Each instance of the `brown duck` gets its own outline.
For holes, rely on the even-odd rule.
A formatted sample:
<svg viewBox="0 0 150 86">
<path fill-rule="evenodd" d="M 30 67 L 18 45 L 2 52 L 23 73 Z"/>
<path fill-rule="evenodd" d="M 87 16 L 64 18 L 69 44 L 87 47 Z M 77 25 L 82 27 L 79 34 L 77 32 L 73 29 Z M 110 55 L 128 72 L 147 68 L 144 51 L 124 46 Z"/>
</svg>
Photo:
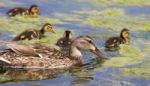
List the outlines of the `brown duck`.
<svg viewBox="0 0 150 86">
<path fill-rule="evenodd" d="M 40 29 L 42 30 L 30 29 L 26 30 L 20 34 L 16 36 L 13 40 L 16 41 L 28 39 L 28 40 L 35 39 L 42 39 L 40 38 L 44 37 L 44 33 L 46 32 L 50 32 L 55 33 L 53 29 L 51 24 L 47 23 L 45 24 L 44 24 L 42 28 Z"/>
<path fill-rule="evenodd" d="M 81 36 L 79 37 L 78 37 L 72 41 L 71 46 L 69 50 L 69 56 L 66 55 L 62 53 L 56 49 L 48 46 L 35 44 L 36 45 L 25 45 L 13 43 L 2 41 L 0 41 L 0 44 L 4 44 L 9 48 L 0 51 L 0 65 L 1 67 L 14 68 L 35 68 L 54 69 L 65 68 L 69 68 L 74 65 L 84 64 L 83 63 L 83 57 L 81 53 L 81 51 L 89 51 L 93 53 L 99 57 L 105 59 L 106 59 L 106 57 L 96 46 L 93 42 L 92 38 L 88 36 Z"/>
</svg>

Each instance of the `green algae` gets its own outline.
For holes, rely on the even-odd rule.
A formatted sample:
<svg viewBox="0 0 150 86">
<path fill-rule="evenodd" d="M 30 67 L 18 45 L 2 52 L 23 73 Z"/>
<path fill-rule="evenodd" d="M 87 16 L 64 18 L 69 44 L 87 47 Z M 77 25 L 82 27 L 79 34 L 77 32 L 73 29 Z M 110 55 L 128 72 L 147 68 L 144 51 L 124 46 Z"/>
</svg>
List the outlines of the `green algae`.
<svg viewBox="0 0 150 86">
<path fill-rule="evenodd" d="M 18 34 L 19 34 L 25 30 L 30 29 L 35 29 L 40 30 L 45 23 L 49 23 L 52 24 L 54 31 L 57 33 L 55 34 L 47 32 L 46 35 L 46 37 L 41 39 L 42 40 L 37 40 L 37 39 L 29 41 L 28 40 L 22 41 L 20 42 L 25 43 L 39 43 L 46 44 L 52 46 L 56 48 L 59 48 L 55 46 L 55 42 L 61 37 L 62 37 L 62 36 L 64 32 L 64 28 L 57 28 L 53 26 L 55 24 L 63 24 L 63 22 L 61 22 L 61 21 L 57 19 L 49 18 L 42 17 L 36 18 L 24 17 L 16 16 L 18 17 L 9 18 L 11 19 L 5 18 L 1 18 L 0 20 L 1 24 L 0 25 L 1 25 L 0 30 L 5 30 L 10 31 L 14 33 L 13 36 L 13 37 L 17 35 Z"/>
<path fill-rule="evenodd" d="M 34 18 L 28 17 L 24 17 L 16 16 L 18 17 L 13 17 L 9 19 L 7 18 L 2 18 L 0 19 L 1 25 L 0 29 L 3 30 L 13 31 L 15 33 L 20 33 L 20 32 L 25 30 L 28 29 L 34 29 L 32 28 L 42 29 L 40 28 L 44 25 L 42 24 L 49 23 L 53 25 L 54 24 L 63 24 L 63 22 L 58 19 L 49 18 L 41 17 L 36 18 L 32 17 Z"/>
<path fill-rule="evenodd" d="M 58 18 L 64 21 L 71 22 L 71 21 L 76 22 L 80 22 L 81 21 L 80 17 L 81 16 L 73 13 L 67 13 L 69 14 L 63 13 L 54 13 L 53 15 L 57 18 Z"/>
<path fill-rule="evenodd" d="M 135 77 L 146 78 L 150 78 L 150 71 L 149 73 L 150 69 L 150 65 L 149 60 L 150 62 L 149 57 L 150 59 L 149 55 L 150 49 L 150 43 L 149 45 L 150 41 L 149 41 L 145 43 L 144 42 L 141 44 L 145 44 L 146 48 L 143 49 L 142 54 L 144 54 L 144 58 L 143 56 L 141 60 L 140 64 L 135 67 L 129 68 L 122 68 L 120 69 L 121 73 L 122 76 L 125 77 L 132 77 L 130 76 Z M 143 58 L 145 60 L 142 61 Z"/>
<path fill-rule="evenodd" d="M 26 23 L 39 23 L 48 22 L 52 24 L 63 24 L 65 23 L 60 20 L 55 18 L 42 17 L 34 16 L 36 17 L 32 16 L 31 17 L 27 16 L 23 17 L 21 16 L 16 16 L 18 17 L 13 17 L 11 18 L 19 22 Z"/>
<path fill-rule="evenodd" d="M 120 69 L 122 73 L 121 73 L 123 77 L 132 77 L 130 76 L 135 77 L 146 78 L 150 78 L 150 71 L 149 73 L 150 69 L 150 64 L 148 63 L 144 63 L 142 64 L 138 67 L 132 68 L 124 68 Z"/>
<path fill-rule="evenodd" d="M 105 8 L 107 9 L 99 10 L 87 10 L 73 11 L 73 12 L 69 14 L 63 13 L 54 13 L 54 16 L 57 18 L 62 18 L 60 19 L 69 23 L 70 22 L 78 22 L 76 23 L 80 26 L 92 26 L 94 28 L 102 28 L 114 30 L 120 31 L 121 29 L 125 27 L 130 29 L 131 30 L 139 30 L 150 31 L 150 21 L 145 18 L 146 17 L 142 15 L 134 16 L 131 17 L 131 16 L 126 15 L 126 13 L 123 9 L 113 8 Z"/>
<path fill-rule="evenodd" d="M 112 67 L 122 67 L 135 64 L 141 63 L 141 62 L 144 58 L 143 59 L 144 56 L 142 52 L 139 48 L 131 46 L 126 45 L 122 45 L 119 51 L 120 55 L 121 56 L 111 58 L 103 64 L 103 66 Z"/>
<path fill-rule="evenodd" d="M 149 6 L 150 4 L 149 0 L 75 0 L 79 3 L 88 4 L 96 6 L 111 6 L 118 5 L 123 6 L 121 5 L 126 6 Z"/>
<path fill-rule="evenodd" d="M 97 28 L 103 28 L 116 30 L 120 30 L 125 27 L 130 29 L 131 30 L 146 30 L 144 31 L 150 30 L 149 28 L 150 24 L 150 21 L 147 20 L 141 21 L 142 20 L 134 17 L 132 17 L 132 18 L 126 15 L 125 14 L 124 10 L 118 9 L 114 9 L 114 8 L 112 9 L 107 9 L 100 12 L 99 15 L 97 15 L 93 16 L 93 15 L 86 17 L 82 23 L 82 24 L 86 24 L 87 26 L 87 24 Z"/>
</svg>

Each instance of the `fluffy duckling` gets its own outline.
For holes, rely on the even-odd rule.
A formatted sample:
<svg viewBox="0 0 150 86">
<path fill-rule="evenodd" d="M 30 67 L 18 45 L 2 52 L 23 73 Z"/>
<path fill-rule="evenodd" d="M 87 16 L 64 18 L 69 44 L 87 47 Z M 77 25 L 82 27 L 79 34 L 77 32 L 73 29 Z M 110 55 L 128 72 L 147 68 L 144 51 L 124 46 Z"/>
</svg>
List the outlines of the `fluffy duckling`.
<svg viewBox="0 0 150 86">
<path fill-rule="evenodd" d="M 112 37 L 107 40 L 105 44 L 106 49 L 109 50 L 114 50 L 118 49 L 120 44 L 130 43 L 130 33 L 128 29 L 127 28 L 123 28 L 120 34 L 120 37 Z"/>
<path fill-rule="evenodd" d="M 58 40 L 56 44 L 58 46 L 62 48 L 69 48 L 71 44 L 72 41 L 71 36 L 72 35 L 71 31 L 67 30 L 64 32 L 64 33 L 63 37 L 59 39 Z"/>
<path fill-rule="evenodd" d="M 39 68 L 56 69 L 69 68 L 73 66 L 74 65 L 79 65 L 83 64 L 83 59 L 84 61 L 81 51 L 86 51 L 91 52 L 98 56 L 98 57 L 102 59 L 106 59 L 106 56 L 98 49 L 94 43 L 92 38 L 88 36 L 81 36 L 79 37 L 78 37 L 72 41 L 71 46 L 69 50 L 69 56 L 62 53 L 58 50 L 54 48 L 48 46 L 36 44 L 34 45 L 26 45 L 3 41 L 0 41 L 0 44 L 2 44 L 6 45 L 9 49 L 5 50 L 0 50 L 0 62 L 1 60 L 0 65 L 1 67 L 14 68 Z M 3 63 L 7 63 L 7 65 L 5 64 Z M 43 58 L 38 58 L 41 57 Z"/>
<path fill-rule="evenodd" d="M 29 40 L 37 38 L 38 39 L 42 39 L 40 38 L 45 37 L 44 34 L 46 32 L 50 32 L 55 33 L 53 29 L 51 24 L 47 23 L 45 24 L 44 24 L 42 28 L 40 29 L 42 30 L 30 29 L 31 30 L 26 30 L 14 38 L 13 40 L 16 41 L 28 39 Z"/>
<path fill-rule="evenodd" d="M 7 12 L 8 16 L 12 17 L 13 16 L 19 15 L 22 16 L 28 16 L 28 15 L 32 16 L 36 16 L 40 15 L 40 13 L 39 9 L 37 5 L 31 5 L 31 7 L 29 8 L 18 7 L 11 9 Z"/>
</svg>

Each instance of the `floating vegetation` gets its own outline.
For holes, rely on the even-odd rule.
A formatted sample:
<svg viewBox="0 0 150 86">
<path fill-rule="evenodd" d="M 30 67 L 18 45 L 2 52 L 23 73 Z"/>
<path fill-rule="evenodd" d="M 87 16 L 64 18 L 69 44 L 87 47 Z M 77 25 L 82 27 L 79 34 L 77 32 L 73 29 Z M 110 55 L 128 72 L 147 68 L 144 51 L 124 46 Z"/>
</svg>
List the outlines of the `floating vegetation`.
<svg viewBox="0 0 150 86">
<path fill-rule="evenodd" d="M 150 28 L 150 21 L 145 19 L 145 17 L 144 16 L 140 16 L 136 17 L 138 16 L 133 17 L 127 16 L 124 10 L 123 9 L 113 8 L 106 8 L 108 9 L 100 10 L 87 10 L 73 11 L 73 12 L 69 14 L 61 13 L 54 13 L 54 16 L 57 18 L 61 18 L 59 17 L 64 18 L 61 20 L 72 22 L 76 22 L 77 20 L 78 25 L 82 26 L 86 26 L 89 25 L 95 28 L 102 28 L 115 30 L 119 30 L 119 31 L 123 28 L 125 27 L 130 29 L 128 30 L 141 30 L 148 31 L 150 30 L 149 26 Z M 144 19 L 146 20 L 143 20 Z"/>
<path fill-rule="evenodd" d="M 70 22 L 69 21 L 79 22 L 83 20 L 81 18 L 80 20 L 80 15 L 72 14 L 73 13 L 68 14 L 62 13 L 54 13 L 54 16 L 62 20 Z"/>
<path fill-rule="evenodd" d="M 149 73 L 150 69 L 150 63 L 144 63 L 139 66 L 134 68 L 124 68 L 120 69 L 122 73 L 122 76 L 125 77 L 132 77 L 130 76 L 135 77 L 146 78 L 150 78 L 150 71 Z"/>
<path fill-rule="evenodd" d="M 41 23 L 48 22 L 52 24 L 64 24 L 64 22 L 63 22 L 58 19 L 51 18 L 45 17 L 38 17 L 30 16 L 32 17 L 28 16 L 23 17 L 21 16 L 16 16 L 18 17 L 13 17 L 11 18 L 19 22 L 26 23 Z"/>
<path fill-rule="evenodd" d="M 111 58 L 103 64 L 103 66 L 114 67 L 124 67 L 130 65 L 141 63 L 144 58 L 142 57 L 144 56 L 142 52 L 139 48 L 131 46 L 126 45 L 122 45 L 119 51 L 120 55 L 121 56 Z"/>
<path fill-rule="evenodd" d="M 58 24 L 63 24 L 63 22 L 59 21 L 61 20 L 50 18 L 46 18 L 42 17 L 36 18 L 26 17 L 16 16 L 18 17 L 13 17 L 9 19 L 5 18 L 1 18 L 0 21 L 1 22 L 0 25 L 0 27 L 1 25 L 0 30 L 6 30 L 11 31 L 15 34 L 12 35 L 14 36 L 21 33 L 23 31 L 29 29 L 41 29 L 41 28 L 45 22 L 46 24 L 47 22 L 53 24 L 51 25 Z M 47 37 L 40 39 L 42 40 L 35 40 L 37 39 L 29 41 L 28 40 L 22 41 L 20 42 L 27 43 L 41 43 L 50 45 L 54 47 L 59 48 L 55 46 L 55 42 L 61 37 L 64 32 L 63 33 L 64 29 L 62 28 L 56 28 L 53 26 L 54 29 L 57 34 L 48 33 L 47 31 L 46 36 Z"/>
<path fill-rule="evenodd" d="M 131 6 L 149 6 L 150 4 L 149 0 L 76 0 L 77 2 L 86 4 L 90 4 L 96 6 L 109 6 L 118 5 Z"/>
</svg>

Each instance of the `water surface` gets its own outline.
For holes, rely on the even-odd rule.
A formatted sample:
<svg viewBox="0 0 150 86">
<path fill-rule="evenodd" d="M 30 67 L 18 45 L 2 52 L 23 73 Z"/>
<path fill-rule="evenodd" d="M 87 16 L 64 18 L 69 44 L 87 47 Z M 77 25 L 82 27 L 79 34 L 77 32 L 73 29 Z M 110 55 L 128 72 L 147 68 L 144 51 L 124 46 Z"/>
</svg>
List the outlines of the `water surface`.
<svg viewBox="0 0 150 86">
<path fill-rule="evenodd" d="M 90 64 L 82 67 L 76 68 L 69 70 L 11 70 L 7 70 L 1 69 L 0 74 L 0 85 L 7 86 L 73 86 L 133 86 L 150 86 L 150 59 L 149 55 L 150 51 L 150 20 L 149 22 L 150 16 L 150 7 L 149 3 L 145 3 L 139 4 L 140 2 L 136 3 L 132 0 L 134 2 L 131 6 L 130 2 L 126 3 L 122 2 L 119 3 L 113 2 L 111 4 L 107 2 L 101 4 L 102 2 L 97 0 L 89 1 L 91 0 L 84 1 L 86 0 L 65 0 L 61 1 L 55 0 L 12 0 L 8 1 L 4 0 L 0 0 L 0 17 L 1 15 L 0 24 L 0 40 L 10 40 L 17 34 L 26 29 L 33 28 L 40 28 L 43 23 L 48 22 L 52 23 L 55 29 L 58 34 L 51 34 L 47 33 L 48 37 L 39 41 L 36 40 L 31 42 L 39 42 L 56 47 L 57 48 L 54 44 L 58 38 L 62 36 L 64 30 L 68 29 L 73 31 L 74 37 L 81 35 L 89 35 L 93 37 L 96 44 L 105 54 L 107 54 L 110 59 L 104 62 L 95 60 L 93 55 L 90 53 L 84 53 L 85 65 L 86 63 Z M 106 39 L 109 37 L 119 35 L 120 30 L 125 27 L 130 29 L 131 35 L 131 44 L 122 46 L 120 50 L 116 52 L 106 52 L 103 47 Z M 41 18 L 22 18 L 18 17 L 14 18 L 8 18 L 5 13 L 11 8 L 18 6 L 28 7 L 33 4 L 37 4 L 40 8 L 41 12 Z"/>
</svg>

